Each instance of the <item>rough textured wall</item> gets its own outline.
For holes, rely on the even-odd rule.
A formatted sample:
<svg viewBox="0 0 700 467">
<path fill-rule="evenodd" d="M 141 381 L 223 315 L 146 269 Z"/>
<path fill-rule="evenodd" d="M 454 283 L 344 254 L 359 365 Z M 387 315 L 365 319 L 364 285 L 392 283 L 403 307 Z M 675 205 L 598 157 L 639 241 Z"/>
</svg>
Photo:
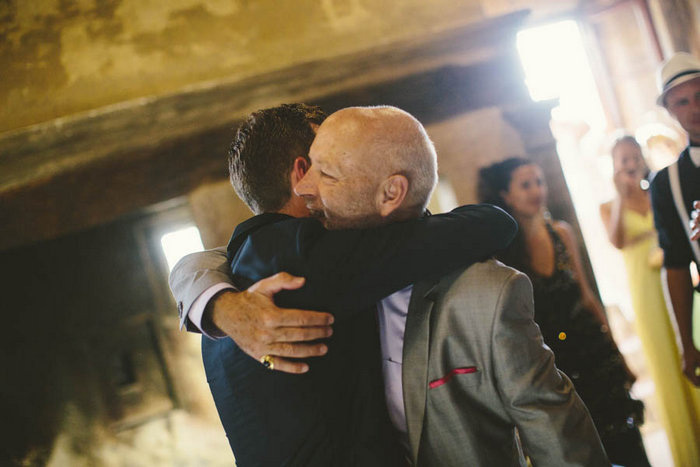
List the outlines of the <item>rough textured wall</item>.
<svg viewBox="0 0 700 467">
<path fill-rule="evenodd" d="M 615 0 L 480 0 L 484 15 L 488 17 L 502 15 L 521 9 L 528 9 L 532 10 L 532 16 L 538 18 L 564 13 L 573 9 L 579 5 L 584 6 L 594 3 L 599 4 L 609 3 Z"/>
<path fill-rule="evenodd" d="M 371 48 L 375 45 L 422 35 L 531 7 L 535 18 L 575 9 L 581 0 L 405 0 L 397 1 L 341 0 L 4 0 L 0 2 L 0 132 L 144 96 L 174 92 L 184 87 L 218 79 L 248 76 L 298 63 Z"/>
<path fill-rule="evenodd" d="M 376 44 L 427 33 L 482 18 L 478 0 L 404 0 L 400 2 L 374 2 L 370 0 L 107 0 L 11 0 L 0 2 L 0 131 L 11 129 L 139 97 L 170 92 L 208 80 L 251 75 L 297 63 L 369 48 Z"/>
<path fill-rule="evenodd" d="M 695 54 L 700 54 L 700 0 L 646 0 L 663 49 L 664 56 L 668 57 L 677 51 L 683 51 Z"/>
<path fill-rule="evenodd" d="M 503 118 L 500 108 L 490 107 L 454 117 L 430 126 L 427 130 L 437 149 L 440 174 L 448 180 L 454 191 L 458 204 L 478 203 L 476 192 L 479 168 L 511 156 L 527 156 L 527 151 L 517 131 Z"/>
<path fill-rule="evenodd" d="M 3 372 L 0 387 L 0 430 L 4 437 L 0 447 L 0 465 L 65 466 L 113 466 L 232 465 L 231 454 L 208 389 L 201 359 L 199 335 L 179 331 L 179 320 L 167 286 L 168 271 L 159 244 L 161 231 L 170 227 L 162 218 L 136 216 L 63 238 L 1 253 L 0 289 L 5 310 L 12 310 L 13 317 L 2 326 L 6 336 L 0 342 L 0 366 Z"/>
</svg>

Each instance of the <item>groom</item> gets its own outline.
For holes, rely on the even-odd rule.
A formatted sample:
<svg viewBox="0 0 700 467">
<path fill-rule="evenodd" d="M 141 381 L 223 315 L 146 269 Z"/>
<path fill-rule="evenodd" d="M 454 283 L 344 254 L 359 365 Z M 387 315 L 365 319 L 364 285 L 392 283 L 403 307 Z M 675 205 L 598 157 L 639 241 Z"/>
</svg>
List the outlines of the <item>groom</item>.
<svg viewBox="0 0 700 467">
<path fill-rule="evenodd" d="M 393 287 L 407 286 L 381 301 L 379 318 L 386 392 L 392 420 L 413 462 L 450 464 L 466 461 L 511 464 L 523 462 L 514 430 L 516 425 L 533 461 L 565 465 L 585 459 L 587 465 L 603 465 L 606 460 L 587 413 L 567 379 L 554 368 L 551 352 L 542 345 L 541 337 L 532 320 L 531 290 L 526 277 L 494 262 L 444 276 L 443 280 L 418 280 L 414 291 L 405 281 L 389 281 Z M 354 108 L 338 112 L 322 125 L 311 151 L 312 166 L 292 175 L 292 184 L 328 228 L 367 227 L 415 218 L 423 209 L 434 184 L 434 152 L 421 125 L 406 113 L 394 108 L 363 109 Z M 334 293 L 324 297 L 324 288 L 313 291 L 313 281 L 320 283 L 332 270 L 314 276 L 314 270 L 303 268 L 307 247 L 300 247 L 290 253 L 277 253 L 264 245 L 284 237 L 286 220 L 280 219 L 240 238 L 235 234 L 229 249 L 234 274 L 249 283 L 274 271 L 274 265 L 289 266 L 310 277 L 307 287 L 295 293 L 307 300 L 318 299 L 333 306 Z M 391 273 L 382 276 L 399 277 L 410 263 L 403 255 L 387 258 Z M 464 294 L 472 281 L 485 291 L 466 298 Z M 355 351 L 368 347 L 367 341 L 354 342 Z M 294 302 L 295 292 L 287 292 L 282 301 Z M 336 314 L 338 328 L 346 310 L 339 309 Z M 362 277 L 346 276 L 362 283 Z M 409 242 L 415 253 L 421 250 Z"/>
</svg>

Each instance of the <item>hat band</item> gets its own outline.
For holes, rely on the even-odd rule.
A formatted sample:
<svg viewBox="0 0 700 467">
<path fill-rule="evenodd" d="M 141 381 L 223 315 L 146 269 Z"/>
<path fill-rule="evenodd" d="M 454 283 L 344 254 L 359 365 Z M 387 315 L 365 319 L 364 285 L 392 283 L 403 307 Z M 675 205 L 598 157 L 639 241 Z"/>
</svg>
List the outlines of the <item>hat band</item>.
<svg viewBox="0 0 700 467">
<path fill-rule="evenodd" d="M 690 74 L 695 74 L 700 73 L 700 69 L 690 69 L 692 70 L 687 70 L 677 74 L 673 76 L 669 79 L 666 82 L 664 86 L 664 92 L 668 90 L 673 81 L 677 80 L 677 79 Z"/>
</svg>

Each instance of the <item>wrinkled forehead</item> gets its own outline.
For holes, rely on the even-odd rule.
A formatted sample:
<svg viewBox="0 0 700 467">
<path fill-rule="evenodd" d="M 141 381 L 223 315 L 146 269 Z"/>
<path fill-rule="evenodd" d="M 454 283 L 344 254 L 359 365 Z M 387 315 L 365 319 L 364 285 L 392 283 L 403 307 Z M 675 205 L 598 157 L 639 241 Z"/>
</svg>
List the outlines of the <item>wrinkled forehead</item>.
<svg viewBox="0 0 700 467">
<path fill-rule="evenodd" d="M 320 126 L 310 151 L 311 164 L 319 164 L 325 167 L 341 170 L 362 167 L 366 164 L 371 147 L 371 131 L 367 131 L 359 121 L 347 119 L 343 120 L 329 119 Z"/>
</svg>

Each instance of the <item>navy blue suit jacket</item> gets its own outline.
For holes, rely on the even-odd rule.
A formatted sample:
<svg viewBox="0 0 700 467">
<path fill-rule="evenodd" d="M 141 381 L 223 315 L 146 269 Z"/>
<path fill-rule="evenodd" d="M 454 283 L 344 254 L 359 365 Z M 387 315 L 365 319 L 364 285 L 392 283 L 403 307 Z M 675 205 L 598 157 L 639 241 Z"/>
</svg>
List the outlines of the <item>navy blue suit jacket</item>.
<svg viewBox="0 0 700 467">
<path fill-rule="evenodd" d="M 282 270 L 307 279 L 300 290 L 279 292 L 274 299 L 279 306 L 329 311 L 335 315 L 334 334 L 329 341 L 329 352 L 325 357 L 309 360 L 311 369 L 306 375 L 292 375 L 268 370 L 238 348 L 231 339 L 203 339 L 203 354 L 207 376 L 222 421 L 239 466 L 254 465 L 351 465 L 376 466 L 395 465 L 402 461 L 385 406 L 376 318 L 376 301 L 418 280 L 437 278 L 452 270 L 486 258 L 509 244 L 518 229 L 513 219 L 500 209 L 489 205 L 459 207 L 454 212 L 363 230 L 328 231 L 315 219 L 296 219 L 280 214 L 262 214 L 237 226 L 228 248 L 234 281 L 241 289 Z"/>
</svg>

